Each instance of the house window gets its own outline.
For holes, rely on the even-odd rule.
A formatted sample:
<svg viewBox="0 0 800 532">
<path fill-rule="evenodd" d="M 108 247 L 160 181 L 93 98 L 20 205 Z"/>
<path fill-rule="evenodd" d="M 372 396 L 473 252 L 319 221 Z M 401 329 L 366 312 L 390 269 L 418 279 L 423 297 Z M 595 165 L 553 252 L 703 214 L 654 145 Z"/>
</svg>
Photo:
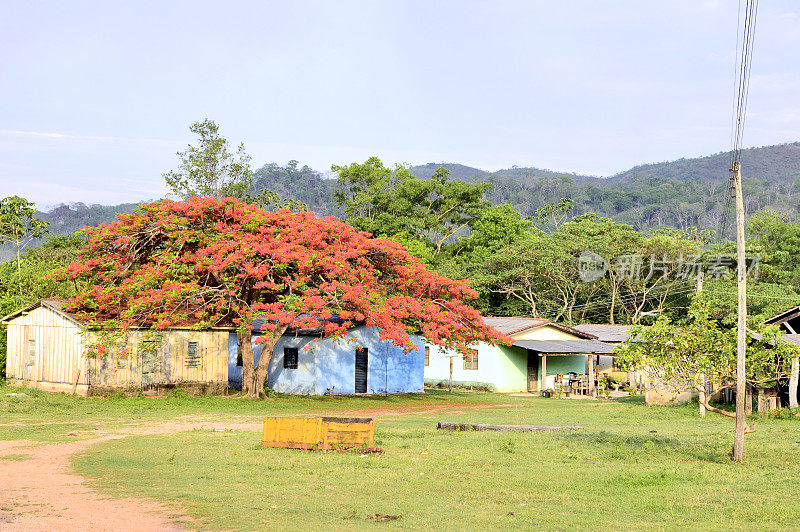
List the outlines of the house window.
<svg viewBox="0 0 800 532">
<path fill-rule="evenodd" d="M 118 343 L 116 346 L 116 369 L 123 369 L 127 368 L 128 362 L 127 357 L 126 359 L 127 353 L 126 351 L 127 345 L 126 343 Z"/>
<path fill-rule="evenodd" d="M 430 365 L 430 346 L 425 345 L 424 350 L 424 366 L 427 366 L 426 367 Z"/>
<path fill-rule="evenodd" d="M 188 344 L 186 363 L 186 367 L 198 367 L 200 364 L 200 359 L 198 347 L 198 342 L 194 341 L 190 341 Z"/>
<path fill-rule="evenodd" d="M 463 370 L 478 370 L 478 350 L 473 349 L 467 354 L 462 355 L 463 363 Z"/>
<path fill-rule="evenodd" d="M 35 364 L 36 350 L 36 343 L 35 338 L 28 338 L 28 361 L 26 365 L 31 366 Z"/>
<path fill-rule="evenodd" d="M 298 348 L 285 347 L 284 350 L 283 367 L 286 369 L 298 369 Z"/>
</svg>

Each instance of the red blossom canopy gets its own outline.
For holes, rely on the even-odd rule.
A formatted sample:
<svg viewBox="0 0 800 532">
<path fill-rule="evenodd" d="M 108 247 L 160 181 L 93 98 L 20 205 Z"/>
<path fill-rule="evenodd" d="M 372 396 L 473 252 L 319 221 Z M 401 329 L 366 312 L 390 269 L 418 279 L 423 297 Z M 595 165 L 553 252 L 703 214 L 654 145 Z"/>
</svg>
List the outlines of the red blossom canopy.
<svg viewBox="0 0 800 532">
<path fill-rule="evenodd" d="M 89 239 L 78 260 L 56 275 L 90 280 L 91 288 L 74 299 L 69 307 L 100 324 L 111 319 L 117 328 L 148 326 L 160 328 L 189 324 L 198 328 L 230 325 L 249 329 L 256 320 L 264 320 L 263 331 L 279 333 L 287 327 L 324 327 L 327 334 L 339 334 L 356 323 L 381 328 L 381 340 L 389 340 L 409 351 L 415 348 L 408 335 L 421 334 L 433 343 L 463 351 L 475 341 L 509 341 L 484 323 L 478 312 L 464 301 L 478 296 L 464 281 L 453 281 L 430 271 L 397 242 L 372 238 L 333 217 L 318 219 L 310 212 L 269 212 L 234 199 L 193 198 L 185 203 L 165 200 L 145 205 L 135 214 L 121 215 L 113 222 L 88 231 Z"/>
</svg>

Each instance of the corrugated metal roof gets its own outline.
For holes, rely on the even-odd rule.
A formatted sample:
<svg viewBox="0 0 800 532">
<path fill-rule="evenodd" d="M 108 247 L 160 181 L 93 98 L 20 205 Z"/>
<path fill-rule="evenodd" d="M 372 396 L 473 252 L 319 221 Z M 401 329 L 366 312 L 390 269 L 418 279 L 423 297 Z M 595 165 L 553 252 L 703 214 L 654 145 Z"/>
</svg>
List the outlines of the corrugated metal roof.
<svg viewBox="0 0 800 532">
<path fill-rule="evenodd" d="M 787 310 L 780 313 L 766 320 L 763 324 L 781 324 L 800 315 L 800 306 L 793 306 Z"/>
<path fill-rule="evenodd" d="M 498 331 L 507 335 L 517 333 L 532 328 L 538 327 L 550 323 L 550 320 L 539 318 L 511 317 L 484 317 L 484 322 Z"/>
<path fill-rule="evenodd" d="M 786 341 L 792 342 L 793 343 L 797 345 L 800 345 L 800 334 L 787 334 L 782 338 Z"/>
<path fill-rule="evenodd" d="M 72 313 L 65 311 L 63 307 L 67 300 L 57 299 L 42 299 L 37 301 L 2 318 L 0 318 L 0 322 L 5 323 L 21 315 L 21 314 L 29 312 L 41 306 L 54 311 L 73 321 L 79 325 L 83 325 L 84 321 L 79 317 Z"/>
<path fill-rule="evenodd" d="M 512 345 L 547 354 L 585 354 L 589 353 L 606 354 L 611 354 L 613 351 L 613 346 L 596 340 L 518 340 Z"/>
<path fill-rule="evenodd" d="M 634 325 L 621 325 L 599 324 L 581 324 L 574 327 L 576 329 L 589 334 L 596 336 L 599 341 L 606 342 L 617 343 L 625 341 L 629 339 L 629 334 Z"/>
<path fill-rule="evenodd" d="M 594 335 L 543 318 L 519 317 L 484 317 L 484 322 L 503 334 L 508 335 L 512 335 L 534 328 L 540 327 L 545 325 L 550 326 L 580 338 L 589 339 L 595 339 Z"/>
</svg>

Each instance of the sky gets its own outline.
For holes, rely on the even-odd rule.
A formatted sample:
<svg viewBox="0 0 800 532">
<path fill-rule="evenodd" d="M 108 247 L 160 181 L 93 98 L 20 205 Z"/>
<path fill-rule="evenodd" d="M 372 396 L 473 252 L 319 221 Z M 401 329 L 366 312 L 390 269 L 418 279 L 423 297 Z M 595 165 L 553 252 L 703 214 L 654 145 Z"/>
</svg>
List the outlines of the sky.
<svg viewBox="0 0 800 532">
<path fill-rule="evenodd" d="M 458 162 L 488 170 L 526 166 L 607 176 L 639 164 L 710 154 L 730 149 L 738 2 L 734 0 L 474 1 L 187 1 L 136 2 L 51 1 L 0 2 L 0 196 L 22 195 L 43 208 L 71 202 L 111 204 L 162 197 L 166 192 L 161 174 L 177 166 L 176 152 L 193 141 L 188 125 L 205 117 L 214 120 L 234 146 L 243 142 L 255 166 L 294 159 L 321 171 L 376 155 L 388 163 Z M 744 146 L 800 141 L 800 5 L 790 0 L 760 2 Z"/>
</svg>

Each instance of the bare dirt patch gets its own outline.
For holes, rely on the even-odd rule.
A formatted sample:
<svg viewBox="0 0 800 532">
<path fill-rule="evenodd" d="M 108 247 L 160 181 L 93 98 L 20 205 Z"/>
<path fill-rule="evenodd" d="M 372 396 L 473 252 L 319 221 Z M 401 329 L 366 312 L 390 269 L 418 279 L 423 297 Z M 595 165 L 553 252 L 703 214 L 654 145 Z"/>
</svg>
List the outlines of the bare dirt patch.
<svg viewBox="0 0 800 532">
<path fill-rule="evenodd" d="M 124 530 L 151 531 L 173 531 L 195 529 L 197 523 L 179 507 L 144 498 L 115 499 L 98 493 L 85 483 L 85 479 L 72 471 L 70 462 L 73 455 L 101 442 L 137 435 L 155 435 L 194 430 L 213 430 L 260 431 L 262 426 L 261 416 L 243 417 L 222 421 L 216 415 L 198 416 L 176 417 L 168 421 L 145 425 L 140 424 L 123 426 L 113 425 L 70 433 L 69 438 L 84 438 L 55 444 L 24 440 L 0 441 L 0 456 L 25 455 L 25 460 L 0 460 L 0 529 L 12 531 L 58 531 L 73 532 L 77 530 L 117 531 Z M 463 405 L 421 405 L 342 411 L 337 415 L 388 416 L 431 413 L 443 410 L 463 410 L 514 406 L 511 404 L 485 404 Z"/>
<path fill-rule="evenodd" d="M 391 416 L 413 414 L 425 414 L 438 412 L 442 410 L 448 410 L 453 413 L 463 413 L 458 411 L 468 409 L 472 410 L 477 409 L 504 407 L 514 407 L 514 404 L 479 403 L 479 404 L 450 405 L 446 404 L 436 405 L 417 405 L 394 407 L 379 407 L 379 408 L 344 411 L 337 414 L 344 416 Z"/>
<path fill-rule="evenodd" d="M 249 422 L 229 422 L 189 421 L 178 419 L 170 422 L 128 428 L 121 432 L 110 432 L 91 439 L 44 445 L 30 441 L 0 441 L 0 455 L 19 454 L 29 455 L 31 459 L 19 461 L 3 461 L 0 467 L 0 529 L 12 531 L 54 531 L 99 530 L 176 531 L 191 528 L 192 519 L 180 510 L 151 500 L 135 498 L 113 499 L 94 492 L 85 483 L 82 477 L 72 472 L 70 462 L 72 455 L 98 443 L 134 435 L 162 434 L 197 429 L 220 430 L 258 430 L 261 424 Z"/>
</svg>

